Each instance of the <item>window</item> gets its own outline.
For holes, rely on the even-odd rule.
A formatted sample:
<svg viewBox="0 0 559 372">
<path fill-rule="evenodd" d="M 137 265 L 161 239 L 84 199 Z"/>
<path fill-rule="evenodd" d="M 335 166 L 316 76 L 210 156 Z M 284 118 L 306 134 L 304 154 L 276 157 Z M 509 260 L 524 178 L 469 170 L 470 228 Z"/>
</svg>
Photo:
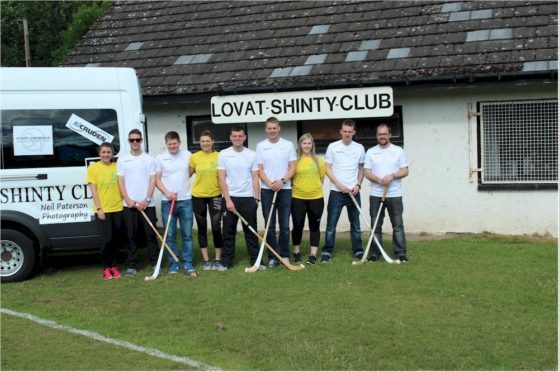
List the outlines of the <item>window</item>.
<svg viewBox="0 0 559 372">
<path fill-rule="evenodd" d="M 117 115 L 116 111 L 112 109 L 61 109 L 59 110 L 1 110 L 2 130 L 2 168 L 8 169 L 23 168 L 43 168 L 77 166 L 85 166 L 85 158 L 98 156 L 98 144 L 66 127 L 67 123 L 72 113 L 114 136 L 113 143 L 116 154 L 120 150 Z M 14 133 L 29 131 L 48 133 L 48 138 L 52 138 L 52 149 L 46 148 L 42 151 L 45 155 L 31 155 L 18 153 L 18 146 L 14 147 Z M 46 144 L 39 141 L 21 143 L 25 147 L 50 146 L 50 141 Z M 41 132 L 42 126 L 46 129 Z"/>
<path fill-rule="evenodd" d="M 501 185 L 505 184 L 522 185 L 547 184 L 556 187 L 558 178 L 558 135 L 557 100 L 546 100 L 493 102 L 481 102 L 478 107 L 480 114 L 479 123 L 481 179 L 481 184 L 488 185 Z"/>
<path fill-rule="evenodd" d="M 391 128 L 392 137 L 390 142 L 403 147 L 404 140 L 403 135 L 402 106 L 395 106 L 394 113 L 391 117 L 377 118 L 365 118 L 353 119 L 356 123 L 356 134 L 353 140 L 361 144 L 367 149 L 376 145 L 376 127 L 381 123 L 387 123 Z M 310 133 L 315 140 L 316 150 L 317 153 L 325 153 L 329 144 L 340 139 L 340 132 L 341 124 L 344 119 L 329 119 L 327 120 L 310 120 L 298 122 L 298 137 L 305 133 Z"/>
<path fill-rule="evenodd" d="M 186 121 L 187 123 L 187 136 L 188 134 L 187 142 L 189 151 L 194 153 L 200 149 L 199 143 L 200 133 L 206 130 L 210 130 L 214 136 L 214 144 L 215 150 L 219 151 L 227 148 L 231 146 L 230 137 L 230 129 L 234 126 L 240 126 L 244 128 L 247 138 L 244 145 L 248 148 L 248 133 L 246 124 L 214 124 L 211 120 L 211 116 L 199 116 L 197 117 L 188 117 Z"/>
</svg>

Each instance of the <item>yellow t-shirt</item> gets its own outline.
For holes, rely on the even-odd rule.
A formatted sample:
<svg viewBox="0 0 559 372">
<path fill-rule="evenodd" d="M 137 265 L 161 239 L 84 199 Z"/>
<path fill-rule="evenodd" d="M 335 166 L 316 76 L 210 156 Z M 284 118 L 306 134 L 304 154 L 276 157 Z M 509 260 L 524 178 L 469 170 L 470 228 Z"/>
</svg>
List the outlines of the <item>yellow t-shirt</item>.
<svg viewBox="0 0 559 372">
<path fill-rule="evenodd" d="M 123 211 L 123 200 L 118 187 L 118 182 L 116 172 L 117 165 L 115 161 L 109 165 L 105 165 L 100 161 L 98 161 L 88 167 L 87 176 L 87 182 L 90 184 L 96 184 L 97 190 L 103 211 L 107 213 Z M 94 212 L 96 212 L 96 207 L 94 202 L 93 205 Z"/>
<path fill-rule="evenodd" d="M 308 200 L 323 198 L 323 191 L 321 179 L 326 175 L 326 168 L 324 160 L 319 157 L 319 168 L 313 158 L 309 157 L 301 157 L 297 162 L 294 176 L 292 182 L 292 197 L 294 198 Z"/>
<path fill-rule="evenodd" d="M 221 192 L 218 180 L 218 172 L 217 168 L 218 162 L 218 152 L 214 151 L 209 154 L 201 150 L 192 155 L 190 158 L 190 167 L 194 169 L 196 175 L 192 190 L 192 194 L 194 197 L 207 198 L 219 196 Z"/>
</svg>

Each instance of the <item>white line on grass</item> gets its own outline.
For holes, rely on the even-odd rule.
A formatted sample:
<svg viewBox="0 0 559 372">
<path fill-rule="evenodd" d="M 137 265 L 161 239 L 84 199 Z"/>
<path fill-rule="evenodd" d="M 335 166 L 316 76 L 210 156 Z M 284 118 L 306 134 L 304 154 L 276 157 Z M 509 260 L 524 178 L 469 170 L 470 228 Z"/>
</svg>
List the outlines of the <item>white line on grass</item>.
<svg viewBox="0 0 559 372">
<path fill-rule="evenodd" d="M 51 328 L 68 332 L 80 335 L 99 341 L 115 345 L 143 353 L 160 358 L 189 365 L 189 366 L 205 370 L 222 370 L 220 369 L 206 364 L 187 357 L 178 356 L 166 353 L 156 349 L 143 347 L 126 341 L 107 337 L 95 332 L 91 331 L 74 328 L 69 326 L 57 323 L 53 321 L 40 318 L 31 314 L 18 312 L 1 307 L 0 312 L 5 314 L 14 316 L 33 321 L 34 322 Z"/>
</svg>

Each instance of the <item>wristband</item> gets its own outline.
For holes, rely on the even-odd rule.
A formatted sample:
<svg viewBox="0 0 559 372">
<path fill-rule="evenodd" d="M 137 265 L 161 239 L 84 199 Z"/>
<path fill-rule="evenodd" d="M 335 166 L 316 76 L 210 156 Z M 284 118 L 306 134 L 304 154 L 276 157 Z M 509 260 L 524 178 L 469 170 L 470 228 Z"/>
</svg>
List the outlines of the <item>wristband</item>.
<svg viewBox="0 0 559 372">
<path fill-rule="evenodd" d="M 356 184 L 357 187 L 361 188 L 361 185 L 360 184 Z"/>
<path fill-rule="evenodd" d="M 98 211 L 102 210 L 102 208 L 97 208 L 97 212 Z"/>
<path fill-rule="evenodd" d="M 281 178 L 281 180 L 284 185 L 287 184 L 288 181 L 283 178 Z"/>
<path fill-rule="evenodd" d="M 260 201 L 260 199 L 254 198 L 254 199 L 258 204 Z"/>
</svg>

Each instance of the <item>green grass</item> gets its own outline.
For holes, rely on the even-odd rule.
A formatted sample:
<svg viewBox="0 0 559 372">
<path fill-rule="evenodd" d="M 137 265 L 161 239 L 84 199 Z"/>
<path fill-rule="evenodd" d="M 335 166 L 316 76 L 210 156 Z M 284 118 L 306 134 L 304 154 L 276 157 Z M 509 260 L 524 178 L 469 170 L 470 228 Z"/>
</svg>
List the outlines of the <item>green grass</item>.
<svg viewBox="0 0 559 372">
<path fill-rule="evenodd" d="M 198 279 L 189 279 L 182 275 L 164 275 L 154 282 L 142 281 L 151 272 L 146 269 L 133 279 L 124 278 L 105 282 L 100 279 L 101 272 L 93 256 L 79 265 L 53 266 L 29 281 L 2 285 L 2 307 L 29 313 L 64 324 L 193 359 L 230 370 L 557 370 L 557 248 L 556 241 L 516 237 L 464 236 L 440 241 L 416 241 L 409 244 L 410 263 L 402 265 L 380 263 L 352 266 L 348 240 L 338 240 L 333 261 L 327 265 L 317 265 L 295 273 L 279 268 L 251 274 L 243 273 L 248 263 L 244 247 L 237 247 L 238 265 L 228 272 L 201 272 Z M 175 369 L 175 364 L 142 355 L 138 360 L 151 359 L 139 367 L 118 362 L 118 355 L 134 353 L 34 324 L 2 315 L 1 369 Z M 36 350 L 48 354 L 62 347 L 72 347 L 79 362 L 67 359 L 67 364 L 55 358 L 28 360 L 27 355 Z M 49 342 L 25 343 L 37 334 L 46 332 L 60 335 Z M 115 359 L 110 365 L 98 363 L 111 348 Z"/>
</svg>

